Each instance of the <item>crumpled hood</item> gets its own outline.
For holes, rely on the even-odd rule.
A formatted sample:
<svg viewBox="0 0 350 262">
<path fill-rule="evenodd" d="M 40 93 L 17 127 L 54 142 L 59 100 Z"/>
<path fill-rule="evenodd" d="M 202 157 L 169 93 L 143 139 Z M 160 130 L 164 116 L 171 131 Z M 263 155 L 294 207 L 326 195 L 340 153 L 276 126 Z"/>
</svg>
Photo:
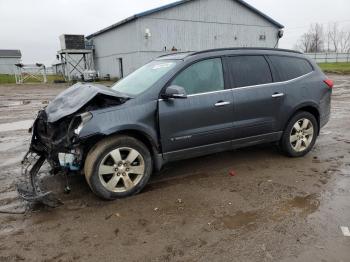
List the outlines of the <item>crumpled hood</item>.
<svg viewBox="0 0 350 262">
<path fill-rule="evenodd" d="M 66 116 L 73 114 L 79 110 L 93 99 L 99 94 L 111 97 L 126 99 L 131 98 L 127 96 L 104 86 L 103 85 L 87 83 L 77 83 L 61 93 L 52 101 L 49 104 L 46 108 L 45 111 L 48 118 L 48 122 L 53 123 L 61 119 Z"/>
</svg>

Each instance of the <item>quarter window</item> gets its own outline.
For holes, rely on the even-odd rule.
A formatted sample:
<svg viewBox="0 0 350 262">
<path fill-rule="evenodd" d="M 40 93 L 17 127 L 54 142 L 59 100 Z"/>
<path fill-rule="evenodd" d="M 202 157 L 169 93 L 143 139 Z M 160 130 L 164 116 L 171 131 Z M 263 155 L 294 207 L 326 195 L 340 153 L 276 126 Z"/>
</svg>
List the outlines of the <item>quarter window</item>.
<svg viewBox="0 0 350 262">
<path fill-rule="evenodd" d="M 276 73 L 276 81 L 287 81 L 307 74 L 313 71 L 313 69 L 309 62 L 307 60 L 300 58 L 293 57 L 273 56 L 269 56 L 269 58 L 273 65 Z"/>
<path fill-rule="evenodd" d="M 220 57 L 215 59 L 211 59 L 198 62 L 190 66 L 183 71 L 172 81 L 171 85 L 177 85 L 182 87 L 186 90 L 187 94 L 195 94 L 215 91 L 219 91 L 224 89 L 224 81 L 222 63 Z"/>
<path fill-rule="evenodd" d="M 242 87 L 265 84 L 272 82 L 272 77 L 270 69 L 268 64 L 266 60 L 263 56 L 235 56 L 233 57 L 229 57 L 228 60 L 230 71 L 231 77 L 235 84 L 235 87 Z"/>
</svg>

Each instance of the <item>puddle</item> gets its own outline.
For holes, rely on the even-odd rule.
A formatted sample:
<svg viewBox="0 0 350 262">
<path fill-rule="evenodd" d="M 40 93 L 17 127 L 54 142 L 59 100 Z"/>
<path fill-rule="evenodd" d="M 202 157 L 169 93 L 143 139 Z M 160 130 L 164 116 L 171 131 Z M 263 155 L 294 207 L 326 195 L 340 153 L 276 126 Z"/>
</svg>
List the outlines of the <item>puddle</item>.
<svg viewBox="0 0 350 262">
<path fill-rule="evenodd" d="M 0 235 L 5 235 L 13 232 L 15 229 L 12 225 L 5 225 L 1 227 L 0 230 Z"/>
<path fill-rule="evenodd" d="M 32 120 L 25 120 L 21 121 L 15 122 L 10 123 L 0 124 L 0 132 L 5 132 L 19 130 L 24 130 L 28 129 L 32 126 L 34 121 Z"/>
<path fill-rule="evenodd" d="M 297 196 L 294 198 L 284 203 L 271 217 L 274 221 L 279 221 L 293 213 L 297 213 L 301 216 L 305 217 L 315 212 L 319 209 L 320 203 L 319 198 L 318 200 L 318 195 L 314 194 L 313 194 L 302 197 L 303 196 Z"/>
<path fill-rule="evenodd" d="M 18 194 L 17 191 L 9 191 L 7 192 L 0 192 L 0 210 L 5 205 L 9 204 L 13 202 L 18 198 Z"/>
<path fill-rule="evenodd" d="M 5 223 L 0 225 L 0 236 L 11 236 L 22 235 L 24 231 L 25 226 L 22 221 L 9 220 Z M 2 257 L 0 256 L 0 261 L 5 261 L 3 260 L 1 260 Z"/>
<path fill-rule="evenodd" d="M 222 223 L 226 229 L 237 229 L 237 228 L 253 226 L 258 218 L 258 216 L 257 212 L 244 212 L 240 211 L 233 215 L 234 216 L 229 215 L 223 216 L 223 217 L 219 219 Z"/>
<path fill-rule="evenodd" d="M 22 139 L 17 139 L 20 141 L 9 141 L 3 142 L 5 141 L 0 141 L 1 149 L 0 147 L 0 152 L 6 152 L 10 150 L 14 151 L 16 149 L 20 148 L 28 142 L 21 138 Z"/>
<path fill-rule="evenodd" d="M 5 103 L 7 102 L 2 102 L 2 105 L 1 103 L 0 107 L 13 107 L 22 105 L 23 103 L 19 101 L 8 101 L 10 102 Z"/>
<path fill-rule="evenodd" d="M 15 157 L 11 157 L 10 159 L 6 159 L 4 160 L 0 163 L 0 167 L 6 167 L 15 165 L 18 166 L 21 162 L 25 154 L 25 153 L 21 154 L 20 154 Z"/>
<path fill-rule="evenodd" d="M 317 211 L 320 205 L 320 201 L 317 199 L 316 195 L 309 195 L 305 197 L 302 197 L 298 196 L 288 202 L 286 207 L 290 209 L 295 209 L 302 212 L 304 215 L 308 215 Z"/>
</svg>

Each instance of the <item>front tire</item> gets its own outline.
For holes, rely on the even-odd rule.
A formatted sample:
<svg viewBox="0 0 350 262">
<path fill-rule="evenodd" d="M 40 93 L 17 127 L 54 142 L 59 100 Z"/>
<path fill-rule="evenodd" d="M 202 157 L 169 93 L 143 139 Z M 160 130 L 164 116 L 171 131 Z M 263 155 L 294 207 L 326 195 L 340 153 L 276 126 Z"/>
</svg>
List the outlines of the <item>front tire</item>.
<svg viewBox="0 0 350 262">
<path fill-rule="evenodd" d="M 90 151 L 86 159 L 84 169 L 86 179 L 92 191 L 99 197 L 106 200 L 112 200 L 127 197 L 139 193 L 146 185 L 151 175 L 153 166 L 150 152 L 144 144 L 135 138 L 127 136 L 113 136 L 105 139 L 95 145 Z"/>
<path fill-rule="evenodd" d="M 315 117 L 309 112 L 302 111 L 295 114 L 289 122 L 285 130 L 281 140 L 281 147 L 285 154 L 291 157 L 301 157 L 307 155 L 313 147 L 316 141 L 319 129 L 318 123 Z"/>
</svg>

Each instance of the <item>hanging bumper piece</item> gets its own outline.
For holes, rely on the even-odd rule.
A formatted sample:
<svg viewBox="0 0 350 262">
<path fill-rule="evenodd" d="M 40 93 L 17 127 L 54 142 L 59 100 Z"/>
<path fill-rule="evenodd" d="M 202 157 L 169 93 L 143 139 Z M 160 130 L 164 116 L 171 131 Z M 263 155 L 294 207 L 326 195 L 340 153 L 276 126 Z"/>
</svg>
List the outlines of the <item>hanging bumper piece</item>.
<svg viewBox="0 0 350 262">
<path fill-rule="evenodd" d="M 46 160 L 45 156 L 29 151 L 25 156 L 22 162 L 22 181 L 17 184 L 17 190 L 21 198 L 29 202 L 34 203 L 40 203 L 53 208 L 57 207 L 63 204 L 62 201 L 57 198 L 53 192 L 45 192 L 40 188 L 39 177 L 38 177 L 40 169 Z"/>
</svg>

